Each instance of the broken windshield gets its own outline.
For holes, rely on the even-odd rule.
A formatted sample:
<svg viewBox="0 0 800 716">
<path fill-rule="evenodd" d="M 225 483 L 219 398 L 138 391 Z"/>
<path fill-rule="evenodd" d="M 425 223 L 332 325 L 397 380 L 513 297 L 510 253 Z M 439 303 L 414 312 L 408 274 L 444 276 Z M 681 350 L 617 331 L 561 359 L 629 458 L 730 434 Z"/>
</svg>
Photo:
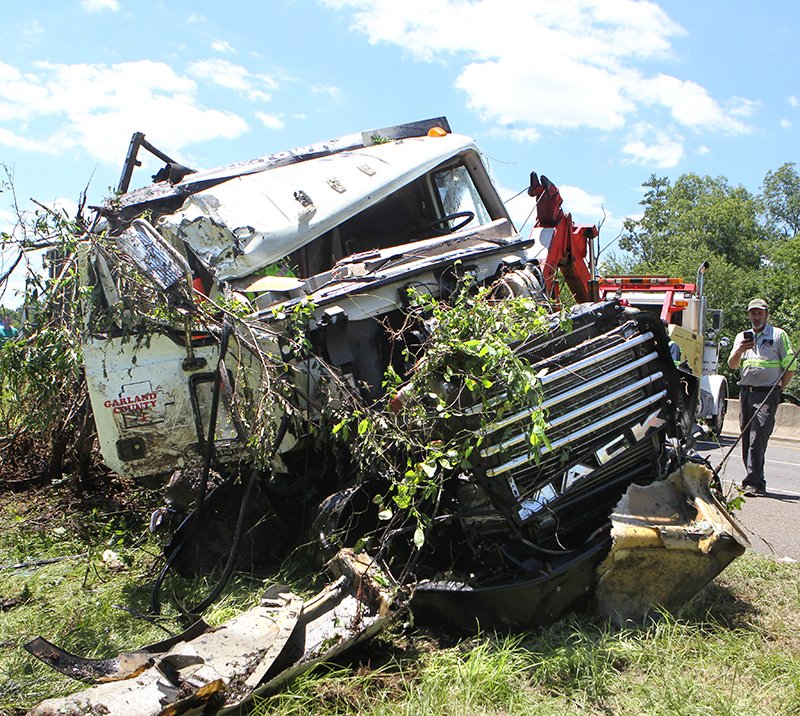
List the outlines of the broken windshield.
<svg viewBox="0 0 800 716">
<path fill-rule="evenodd" d="M 466 168 L 462 164 L 443 170 L 434 172 L 433 177 L 434 183 L 437 190 L 443 216 L 470 214 L 474 215 L 461 228 L 473 225 L 481 225 L 487 223 L 491 220 L 484 204 Z M 447 223 L 451 231 L 462 222 L 458 218 L 453 218 Z"/>
</svg>

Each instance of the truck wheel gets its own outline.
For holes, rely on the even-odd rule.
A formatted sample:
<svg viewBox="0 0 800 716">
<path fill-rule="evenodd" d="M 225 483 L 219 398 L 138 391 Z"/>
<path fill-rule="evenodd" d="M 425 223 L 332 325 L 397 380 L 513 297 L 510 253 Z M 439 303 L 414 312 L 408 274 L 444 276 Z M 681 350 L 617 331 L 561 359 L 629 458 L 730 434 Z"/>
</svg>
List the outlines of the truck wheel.
<svg viewBox="0 0 800 716">
<path fill-rule="evenodd" d="M 719 400 L 719 407 L 716 415 L 709 422 L 709 431 L 711 436 L 718 439 L 721 435 L 727 409 L 727 395 L 728 397 L 727 385 L 723 384 L 720 391 Z"/>
</svg>

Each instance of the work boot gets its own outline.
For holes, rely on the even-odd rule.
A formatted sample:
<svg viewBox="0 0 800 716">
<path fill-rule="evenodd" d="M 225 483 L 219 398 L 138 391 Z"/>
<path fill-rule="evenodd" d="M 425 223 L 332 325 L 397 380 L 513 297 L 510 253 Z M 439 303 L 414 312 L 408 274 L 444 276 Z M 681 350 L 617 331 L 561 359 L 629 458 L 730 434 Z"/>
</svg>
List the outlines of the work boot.
<svg viewBox="0 0 800 716">
<path fill-rule="evenodd" d="M 749 497 L 766 496 L 766 490 L 765 486 L 761 486 L 747 485 L 743 484 L 742 487 L 744 496 Z"/>
</svg>

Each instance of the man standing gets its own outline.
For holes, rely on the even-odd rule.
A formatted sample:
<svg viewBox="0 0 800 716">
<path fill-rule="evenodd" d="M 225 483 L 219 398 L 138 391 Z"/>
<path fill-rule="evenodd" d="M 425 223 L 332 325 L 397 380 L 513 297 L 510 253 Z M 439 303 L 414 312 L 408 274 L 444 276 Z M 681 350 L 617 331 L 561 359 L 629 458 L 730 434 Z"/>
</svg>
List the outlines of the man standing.
<svg viewBox="0 0 800 716">
<path fill-rule="evenodd" d="M 747 473 L 742 485 L 746 496 L 766 495 L 766 484 L 764 466 L 767 444 L 774 427 L 776 411 L 780 401 L 780 394 L 795 373 L 795 355 L 786 332 L 768 323 L 768 304 L 762 299 L 754 298 L 748 303 L 747 314 L 753 329 L 738 333 L 728 362 L 731 369 L 741 368 L 740 393 L 740 428 L 743 432 L 742 441 L 743 460 Z"/>
</svg>

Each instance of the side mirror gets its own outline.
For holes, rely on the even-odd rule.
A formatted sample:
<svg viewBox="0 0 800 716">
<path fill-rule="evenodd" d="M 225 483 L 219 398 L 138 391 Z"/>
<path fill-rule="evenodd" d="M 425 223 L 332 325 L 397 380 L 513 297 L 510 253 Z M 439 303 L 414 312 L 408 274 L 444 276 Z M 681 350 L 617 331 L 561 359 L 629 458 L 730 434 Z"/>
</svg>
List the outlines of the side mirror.
<svg viewBox="0 0 800 716">
<path fill-rule="evenodd" d="M 719 342 L 720 347 L 725 348 L 727 348 L 730 344 L 730 339 L 727 337 L 723 337 Z"/>
<path fill-rule="evenodd" d="M 710 312 L 711 314 L 711 328 L 713 331 L 718 333 L 722 329 L 723 321 L 723 317 L 724 313 L 722 309 L 715 309 Z"/>
</svg>

